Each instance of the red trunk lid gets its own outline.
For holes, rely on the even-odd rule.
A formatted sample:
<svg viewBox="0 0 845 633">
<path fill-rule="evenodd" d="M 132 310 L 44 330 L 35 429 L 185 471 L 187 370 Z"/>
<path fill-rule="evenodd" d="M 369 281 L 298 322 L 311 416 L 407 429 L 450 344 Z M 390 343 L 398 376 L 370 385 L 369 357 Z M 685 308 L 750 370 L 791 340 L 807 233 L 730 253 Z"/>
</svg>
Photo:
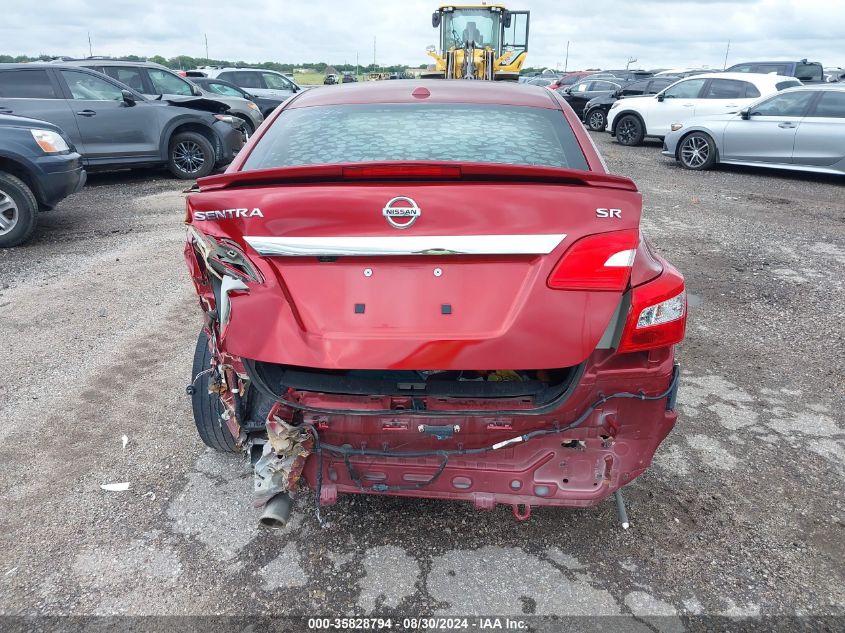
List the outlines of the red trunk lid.
<svg viewBox="0 0 845 633">
<path fill-rule="evenodd" d="M 249 291 L 231 293 L 231 318 L 221 337 L 222 346 L 238 356 L 277 363 L 332 369 L 530 369 L 568 367 L 582 362 L 597 346 L 620 302 L 622 291 L 551 289 L 546 280 L 570 245 L 587 235 L 639 228 L 641 197 L 628 180 L 591 173 L 534 169 L 535 177 L 498 182 L 461 179 L 453 181 L 342 181 L 310 183 L 301 178 L 281 183 L 242 181 L 244 174 L 227 174 L 202 181 L 203 192 L 188 197 L 194 226 L 208 235 L 236 240 L 264 275 L 264 284 L 248 283 Z M 407 228 L 395 228 L 383 211 L 395 199 L 390 208 L 401 210 L 391 219 Z M 597 209 L 614 210 L 609 217 L 598 217 Z M 547 171 L 558 172 L 556 178 L 539 176 Z M 203 217 L 196 212 L 223 211 Z"/>
</svg>

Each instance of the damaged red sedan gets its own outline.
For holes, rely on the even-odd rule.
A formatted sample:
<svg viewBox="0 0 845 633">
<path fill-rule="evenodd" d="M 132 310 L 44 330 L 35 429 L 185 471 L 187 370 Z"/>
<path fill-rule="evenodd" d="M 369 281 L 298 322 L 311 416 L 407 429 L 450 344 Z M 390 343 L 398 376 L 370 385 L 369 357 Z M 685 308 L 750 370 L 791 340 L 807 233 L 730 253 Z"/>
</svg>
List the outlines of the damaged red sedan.
<svg viewBox="0 0 845 633">
<path fill-rule="evenodd" d="M 505 503 L 523 520 L 538 506 L 592 506 L 642 474 L 676 421 L 675 400 L 678 378 L 673 347 L 685 336 L 686 300 L 683 276 L 651 249 L 640 232 L 641 196 L 631 180 L 610 174 L 575 114 L 553 91 L 487 82 L 371 82 L 299 93 L 277 109 L 224 174 L 203 178 L 187 198 L 185 256 L 205 321 L 197 342 L 190 392 L 198 431 L 205 444 L 222 451 L 246 451 L 255 467 L 255 499 L 264 525 L 281 526 L 289 519 L 292 495 L 308 486 L 316 491 L 317 513 L 344 492 L 464 500 L 486 510 Z"/>
</svg>

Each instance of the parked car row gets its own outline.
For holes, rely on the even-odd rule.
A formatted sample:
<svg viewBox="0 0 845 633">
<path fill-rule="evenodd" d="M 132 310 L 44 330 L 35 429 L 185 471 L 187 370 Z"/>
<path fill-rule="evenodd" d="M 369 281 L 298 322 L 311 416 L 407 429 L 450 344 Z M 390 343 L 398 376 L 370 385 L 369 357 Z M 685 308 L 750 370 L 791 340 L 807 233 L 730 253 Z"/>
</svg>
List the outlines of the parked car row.
<svg viewBox="0 0 845 633">
<path fill-rule="evenodd" d="M 775 75 L 735 73 L 713 73 L 692 76 L 677 81 L 653 96 L 633 97 L 616 101 L 611 107 L 608 114 L 607 129 L 622 145 L 640 145 L 646 137 L 663 138 L 669 131 L 672 124 L 695 117 L 736 111 L 760 97 L 802 84 L 797 79 Z"/>
<path fill-rule="evenodd" d="M 257 105 L 244 98 L 221 95 L 188 82 L 167 69 L 156 64 L 90 60 L 0 65 L 0 248 L 22 244 L 35 228 L 38 211 L 48 209 L 84 185 L 87 170 L 166 166 L 176 178 L 193 180 L 210 174 L 213 169 L 228 164 L 243 145 L 248 135 L 264 118 Z"/>
<path fill-rule="evenodd" d="M 273 98 L 254 95 L 235 85 L 223 79 L 213 79 L 206 77 L 191 76 L 190 81 L 208 93 L 221 96 L 237 97 L 254 103 L 257 107 L 263 118 L 268 117 L 283 101 L 283 99 Z"/>
<path fill-rule="evenodd" d="M 656 76 L 649 78 L 632 81 L 609 93 L 596 95 L 584 105 L 582 119 L 592 131 L 600 131 L 605 129 L 607 122 L 607 115 L 610 109 L 619 99 L 636 96 L 655 95 L 677 81 L 677 77 Z"/>
<path fill-rule="evenodd" d="M 348 71 L 344 71 L 340 75 L 331 73 L 326 75 L 323 81 L 324 85 L 333 85 L 358 82 L 358 78 L 352 73 Z M 386 77 L 381 77 L 381 73 L 374 73 L 370 79 L 370 80 L 391 79 L 407 78 L 398 73 L 394 73 Z"/>
<path fill-rule="evenodd" d="M 821 63 L 803 59 L 796 61 L 755 61 L 736 64 L 722 71 L 706 68 L 695 68 L 685 67 L 649 70 L 633 69 L 615 69 L 587 71 L 570 71 L 559 75 L 548 71 L 538 75 L 524 75 L 519 78 L 520 82 L 548 87 L 555 90 L 578 82 L 587 78 L 626 82 L 653 77 L 667 77 L 684 78 L 696 75 L 718 72 L 738 72 L 758 74 L 773 74 L 797 78 L 804 83 L 836 82 L 845 79 L 845 68 L 824 68 Z"/>
<path fill-rule="evenodd" d="M 263 120 L 263 115 L 257 105 L 249 99 L 239 95 L 226 95 L 210 91 L 180 76 L 166 67 L 150 62 L 139 62 L 105 59 L 64 60 L 61 64 L 88 68 L 109 76 L 150 98 L 160 97 L 170 100 L 188 97 L 205 96 L 228 106 L 228 113 L 243 120 L 243 128 L 250 136 Z"/>
<path fill-rule="evenodd" d="M 294 80 L 277 71 L 262 69 L 242 67 L 203 66 L 193 70 L 184 71 L 187 78 L 209 78 L 227 81 L 246 91 L 251 95 L 276 100 L 280 103 L 294 94 L 303 90 Z"/>
<path fill-rule="evenodd" d="M 674 124 L 664 140 L 663 154 L 674 159 L 687 169 L 696 170 L 709 169 L 718 163 L 757 166 L 845 175 L 845 85 L 833 83 L 791 88 L 777 94 L 757 100 L 737 112 L 707 117 L 696 117 L 685 122 Z"/>
<path fill-rule="evenodd" d="M 622 145 L 641 145 L 646 138 L 663 139 L 663 154 L 674 159 L 689 170 L 705 170 L 720 164 L 747 165 L 845 175 L 845 84 L 823 82 L 820 66 L 806 63 L 760 62 L 739 65 L 731 72 L 690 74 L 682 78 L 657 74 L 647 79 L 624 83 L 613 89 L 614 82 L 609 78 L 597 79 L 592 75 L 571 86 L 557 91 L 582 118 L 587 127 L 595 131 L 606 130 Z M 796 75 L 806 78 L 806 86 Z"/>
</svg>

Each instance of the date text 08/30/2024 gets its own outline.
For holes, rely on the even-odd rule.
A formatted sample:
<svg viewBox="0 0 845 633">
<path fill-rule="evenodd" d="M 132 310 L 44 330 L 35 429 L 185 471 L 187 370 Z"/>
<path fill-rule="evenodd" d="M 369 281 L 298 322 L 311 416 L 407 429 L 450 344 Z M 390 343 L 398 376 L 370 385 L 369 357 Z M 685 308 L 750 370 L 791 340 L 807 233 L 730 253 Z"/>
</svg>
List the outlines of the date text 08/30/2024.
<svg viewBox="0 0 845 633">
<path fill-rule="evenodd" d="M 524 620 L 502 617 L 447 618 L 439 617 L 411 617 L 399 619 L 389 618 L 349 618 L 309 618 L 307 624 L 308 631 L 327 630 L 427 630 L 437 631 L 444 630 L 477 630 L 481 631 L 504 630 L 527 630 L 527 624 Z"/>
</svg>

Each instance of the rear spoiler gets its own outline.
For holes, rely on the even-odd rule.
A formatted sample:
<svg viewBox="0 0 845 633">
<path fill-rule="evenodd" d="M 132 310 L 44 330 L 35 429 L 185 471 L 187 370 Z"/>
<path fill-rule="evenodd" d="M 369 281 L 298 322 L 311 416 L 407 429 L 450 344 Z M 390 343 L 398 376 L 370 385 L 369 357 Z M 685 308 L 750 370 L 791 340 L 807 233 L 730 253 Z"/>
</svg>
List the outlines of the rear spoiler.
<svg viewBox="0 0 845 633">
<path fill-rule="evenodd" d="M 415 162 L 390 162 L 295 166 L 225 173 L 202 178 L 197 181 L 200 191 L 209 191 L 249 186 L 262 186 L 320 182 L 401 180 L 406 181 L 482 181 L 537 182 L 606 188 L 637 191 L 636 185 L 629 178 L 602 173 L 564 168 L 484 163 L 466 163 L 456 164 L 419 161 Z"/>
</svg>

